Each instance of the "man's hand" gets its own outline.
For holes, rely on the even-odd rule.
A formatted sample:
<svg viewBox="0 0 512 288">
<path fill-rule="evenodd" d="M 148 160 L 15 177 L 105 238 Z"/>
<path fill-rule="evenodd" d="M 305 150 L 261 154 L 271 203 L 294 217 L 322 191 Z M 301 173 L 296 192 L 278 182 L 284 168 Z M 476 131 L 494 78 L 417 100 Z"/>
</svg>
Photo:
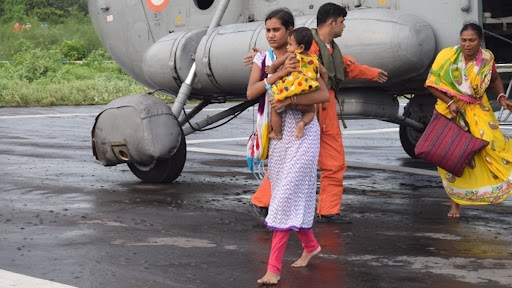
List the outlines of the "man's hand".
<svg viewBox="0 0 512 288">
<path fill-rule="evenodd" d="M 253 52 L 251 52 L 245 56 L 244 55 L 243 62 L 244 66 L 251 67 L 252 67 L 253 61 L 254 58 L 257 53 L 261 51 L 261 49 L 254 47 L 252 48 Z"/>
<path fill-rule="evenodd" d="M 386 71 L 379 69 L 377 80 L 377 82 L 383 83 L 387 81 L 388 77 L 388 73 Z"/>
</svg>

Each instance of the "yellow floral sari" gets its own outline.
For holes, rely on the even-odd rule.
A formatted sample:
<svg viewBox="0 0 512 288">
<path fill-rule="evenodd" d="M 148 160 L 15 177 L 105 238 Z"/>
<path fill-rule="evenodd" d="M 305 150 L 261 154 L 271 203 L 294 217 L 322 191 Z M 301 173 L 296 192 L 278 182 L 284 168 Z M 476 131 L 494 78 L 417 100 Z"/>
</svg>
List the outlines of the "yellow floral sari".
<svg viewBox="0 0 512 288">
<path fill-rule="evenodd" d="M 464 171 L 462 177 L 457 177 L 438 167 L 438 171 L 442 179 L 443 185 L 449 197 L 455 202 L 462 205 L 494 204 L 503 202 L 512 194 L 512 141 L 501 132 L 485 91 L 489 84 L 494 63 L 494 56 L 489 50 L 481 49 L 475 60 L 466 64 L 463 59 L 460 46 L 443 49 L 438 55 L 431 69 L 425 85 L 436 88 L 451 95 L 467 120 L 472 134 L 491 143 L 478 153 Z M 435 109 L 446 117 L 451 117 L 445 102 L 438 100 Z M 467 129 L 464 124 L 459 118 L 458 124 Z"/>
</svg>

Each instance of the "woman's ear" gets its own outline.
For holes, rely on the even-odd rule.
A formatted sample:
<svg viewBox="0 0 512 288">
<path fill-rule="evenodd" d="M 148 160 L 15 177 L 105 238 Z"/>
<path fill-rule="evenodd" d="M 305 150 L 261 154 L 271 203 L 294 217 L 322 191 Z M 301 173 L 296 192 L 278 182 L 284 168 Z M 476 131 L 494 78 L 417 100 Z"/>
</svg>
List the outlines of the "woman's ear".
<svg viewBox="0 0 512 288">
<path fill-rule="evenodd" d="M 288 33 L 294 30 L 295 29 L 291 26 L 290 27 L 289 26 L 287 30 L 288 32 Z"/>
</svg>

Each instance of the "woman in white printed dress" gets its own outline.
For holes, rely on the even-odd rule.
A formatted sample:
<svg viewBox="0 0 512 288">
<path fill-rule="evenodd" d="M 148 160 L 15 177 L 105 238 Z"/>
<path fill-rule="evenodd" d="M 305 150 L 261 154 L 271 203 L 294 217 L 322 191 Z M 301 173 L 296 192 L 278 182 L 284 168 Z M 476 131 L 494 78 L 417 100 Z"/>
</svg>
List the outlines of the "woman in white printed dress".
<svg viewBox="0 0 512 288">
<path fill-rule="evenodd" d="M 294 267 L 305 267 L 311 257 L 317 254 L 320 250 L 320 246 L 314 236 L 312 228 L 315 214 L 317 171 L 317 164 L 320 141 L 320 128 L 315 116 L 312 122 L 306 124 L 303 138 L 294 138 L 294 131 L 297 124 L 302 119 L 302 113 L 295 109 L 295 105 L 310 105 L 329 101 L 327 86 L 319 79 L 320 88 L 313 92 L 278 102 L 270 101 L 273 109 L 287 108 L 282 113 L 282 139 L 271 139 L 269 145 L 268 174 L 271 184 L 272 193 L 269 212 L 264 222 L 268 228 L 274 230 L 270 255 L 266 274 L 256 282 L 267 285 L 277 284 L 280 279 L 282 261 L 291 229 L 295 230 L 302 243 L 304 249 L 301 257 L 291 265 Z M 270 99 L 271 92 L 268 87 L 295 70 L 289 69 L 286 63 L 280 71 L 261 79 L 266 66 L 270 65 L 272 60 L 285 55 L 288 39 L 288 33 L 294 29 L 294 17 L 288 9 L 278 9 L 269 13 L 265 19 L 266 37 L 272 51 L 260 52 L 255 56 L 247 90 L 247 98 L 251 100 L 260 97 L 266 97 Z"/>
</svg>

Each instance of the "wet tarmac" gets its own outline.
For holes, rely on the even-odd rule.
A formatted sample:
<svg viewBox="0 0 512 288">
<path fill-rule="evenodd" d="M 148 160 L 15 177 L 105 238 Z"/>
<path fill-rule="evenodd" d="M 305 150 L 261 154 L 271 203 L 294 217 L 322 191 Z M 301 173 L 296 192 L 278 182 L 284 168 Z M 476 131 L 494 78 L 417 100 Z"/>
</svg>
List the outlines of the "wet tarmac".
<svg viewBox="0 0 512 288">
<path fill-rule="evenodd" d="M 187 136 L 188 153 L 184 171 L 174 184 L 158 185 L 141 183 L 126 166 L 104 167 L 96 163 L 92 155 L 90 135 L 95 116 L 103 107 L 0 108 L 0 229 L 0 269 L 82 288 L 137 287 L 257 287 L 256 280 L 265 273 L 272 234 L 250 212 L 249 199 L 259 183 L 247 169 L 243 153 L 246 139 L 252 129 L 254 113 L 248 110 L 237 119 L 217 129 Z M 372 287 L 450 287 L 461 288 L 484 287 L 512 287 L 512 236 L 511 199 L 500 205 L 464 208 L 461 219 L 448 219 L 449 202 L 434 168 L 418 160 L 410 159 L 401 148 L 396 125 L 374 120 L 349 120 L 344 140 L 349 168 L 346 174 L 342 213 L 352 223 L 315 223 L 314 230 L 323 250 L 304 268 L 291 268 L 290 264 L 300 256 L 302 249 L 297 237 L 291 236 L 285 258 L 281 282 L 275 287 Z M 227 107 L 224 103 L 210 108 Z"/>
</svg>

